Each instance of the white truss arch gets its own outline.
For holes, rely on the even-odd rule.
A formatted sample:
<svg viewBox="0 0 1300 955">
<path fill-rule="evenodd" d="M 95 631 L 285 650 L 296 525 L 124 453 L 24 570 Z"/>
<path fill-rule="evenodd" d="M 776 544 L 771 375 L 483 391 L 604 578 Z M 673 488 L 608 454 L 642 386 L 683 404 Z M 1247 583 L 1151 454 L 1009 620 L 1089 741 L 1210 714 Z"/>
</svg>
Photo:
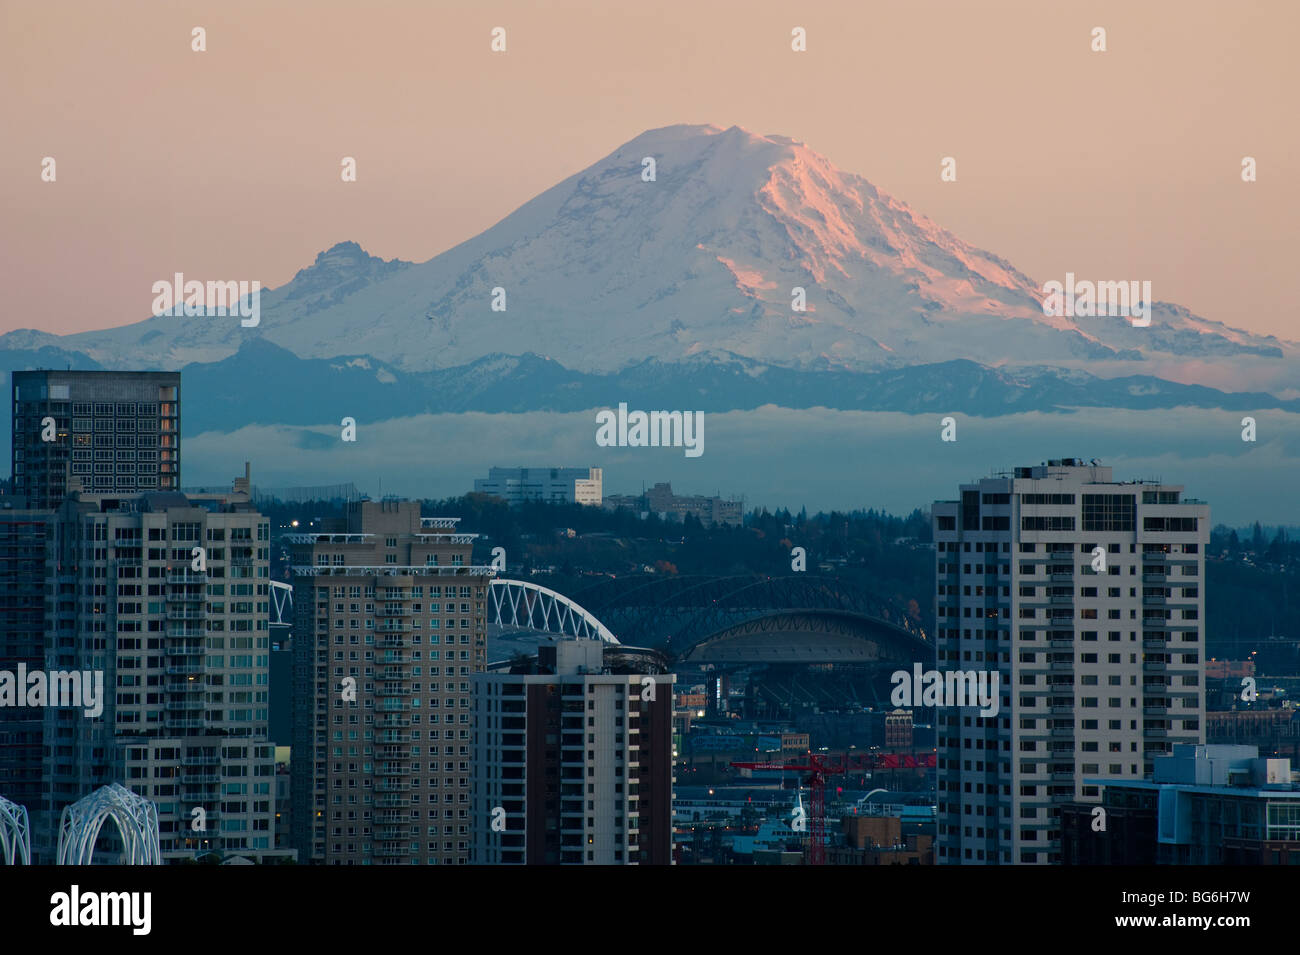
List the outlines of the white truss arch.
<svg viewBox="0 0 1300 955">
<path fill-rule="evenodd" d="M 110 819 L 115 822 L 124 844 L 122 865 L 162 865 L 157 809 L 153 803 L 119 784 L 111 783 L 65 807 L 61 819 L 56 865 L 92 865 L 95 844 L 105 822 Z"/>
<path fill-rule="evenodd" d="M 562 594 L 528 581 L 497 578 L 491 581 L 489 589 L 488 623 L 503 627 L 525 628 L 549 633 L 597 639 L 616 645 L 620 642 L 608 628 L 589 612 Z"/>
<path fill-rule="evenodd" d="M 31 865 L 29 820 L 26 808 L 0 796 L 0 852 L 6 865 L 14 865 L 16 860 L 23 865 Z"/>
<path fill-rule="evenodd" d="M 270 594 L 271 626 L 290 626 L 294 623 L 293 587 L 287 583 L 271 580 L 270 585 Z"/>
</svg>

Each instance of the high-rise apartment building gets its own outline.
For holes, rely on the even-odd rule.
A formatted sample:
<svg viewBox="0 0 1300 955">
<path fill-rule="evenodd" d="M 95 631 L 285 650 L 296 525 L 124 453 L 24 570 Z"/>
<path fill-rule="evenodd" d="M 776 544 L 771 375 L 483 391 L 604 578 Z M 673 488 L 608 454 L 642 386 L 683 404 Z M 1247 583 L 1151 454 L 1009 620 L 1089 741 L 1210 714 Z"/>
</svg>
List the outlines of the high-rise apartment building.
<svg viewBox="0 0 1300 955">
<path fill-rule="evenodd" d="M 46 613 L 46 556 L 47 538 L 52 532 L 53 512 L 0 507 L 0 669 L 12 673 L 22 664 L 30 671 L 42 669 L 45 661 Z M 0 705 L 0 795 L 25 806 L 34 814 L 40 802 L 42 789 L 43 715 L 39 709 Z"/>
<path fill-rule="evenodd" d="M 552 645 L 539 647 L 537 674 L 489 672 L 476 677 L 472 810 L 475 864 L 671 864 L 673 761 L 672 731 L 674 674 L 618 673 L 604 666 L 604 643 L 589 639 L 563 639 Z"/>
<path fill-rule="evenodd" d="M 1198 743 L 1204 740 L 1204 552 L 1209 536 L 1209 506 L 1182 496 L 1183 487 L 1155 482 L 1115 483 L 1109 467 L 1064 458 L 960 486 L 960 500 L 934 502 L 937 670 L 997 672 L 1001 705 L 996 715 L 982 716 L 978 708 L 944 706 L 938 714 L 938 864 L 1058 863 L 1061 805 L 1077 800 L 1096 802 L 1100 789 L 1084 777 L 1141 780 L 1175 743 Z"/>
<path fill-rule="evenodd" d="M 69 476 L 76 477 L 84 490 L 106 494 L 180 490 L 180 373 L 172 372 L 65 371 L 15 371 L 12 376 L 12 471 L 15 496 L 24 498 L 27 508 L 57 508 L 68 492 Z"/>
<path fill-rule="evenodd" d="M 172 491 L 129 495 L 70 492 L 58 511 L 47 553 L 47 668 L 103 675 L 102 713 L 88 713 L 84 707 L 51 707 L 45 710 L 45 795 L 33 836 L 45 862 L 51 861 L 62 807 L 108 782 L 118 782 L 157 804 L 163 857 L 178 862 L 209 850 L 259 859 L 289 855 L 274 848 L 274 751 L 267 738 L 269 523 L 249 502 L 246 479 L 226 498 L 199 502 Z"/>
<path fill-rule="evenodd" d="M 602 503 L 602 468 L 511 468 L 491 467 L 487 479 L 475 479 L 475 492 L 491 494 L 502 498 L 513 505 L 528 501 L 540 501 L 552 503 L 574 503 L 599 507 Z"/>
<path fill-rule="evenodd" d="M 472 677 L 486 662 L 486 601 L 492 568 L 472 565 L 473 534 L 456 531 L 457 517 L 422 518 L 418 501 L 352 502 L 340 526 L 287 536 L 291 546 L 296 626 L 293 639 L 294 713 L 291 767 L 294 839 L 302 861 L 332 864 L 461 864 L 468 860 L 470 835 L 469 800 Z"/>
</svg>

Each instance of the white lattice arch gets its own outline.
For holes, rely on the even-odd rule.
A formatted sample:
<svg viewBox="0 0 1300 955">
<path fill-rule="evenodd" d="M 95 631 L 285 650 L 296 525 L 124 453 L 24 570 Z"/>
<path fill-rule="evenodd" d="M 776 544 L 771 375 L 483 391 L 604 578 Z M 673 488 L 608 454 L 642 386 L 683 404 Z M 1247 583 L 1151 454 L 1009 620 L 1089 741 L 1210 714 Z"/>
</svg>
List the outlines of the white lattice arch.
<svg viewBox="0 0 1300 955">
<path fill-rule="evenodd" d="M 528 581 L 497 578 L 491 581 L 489 592 L 489 623 L 508 628 L 525 628 L 549 633 L 597 639 L 616 645 L 620 642 L 608 628 L 589 612 L 562 594 Z"/>
<path fill-rule="evenodd" d="M 123 865 L 162 865 L 157 809 L 153 803 L 119 784 L 111 783 L 65 807 L 61 816 L 57 861 L 61 865 L 90 865 L 92 861 L 96 841 L 105 822 L 110 819 L 115 822 L 124 844 Z"/>
<path fill-rule="evenodd" d="M 16 860 L 25 865 L 31 865 L 30 846 L 30 833 L 27 808 L 0 796 L 0 852 L 6 865 L 14 865 Z"/>
<path fill-rule="evenodd" d="M 293 625 L 293 587 L 283 582 L 272 580 L 270 584 L 270 599 L 271 621 L 272 625 Z"/>
</svg>

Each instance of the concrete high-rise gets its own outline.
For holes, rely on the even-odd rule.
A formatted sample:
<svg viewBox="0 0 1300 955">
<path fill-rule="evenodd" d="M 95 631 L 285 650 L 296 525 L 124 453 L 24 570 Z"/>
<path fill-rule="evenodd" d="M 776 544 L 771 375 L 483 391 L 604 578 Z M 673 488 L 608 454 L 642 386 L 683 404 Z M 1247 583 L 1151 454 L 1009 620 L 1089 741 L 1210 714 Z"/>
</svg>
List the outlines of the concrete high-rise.
<svg viewBox="0 0 1300 955">
<path fill-rule="evenodd" d="M 57 508 L 67 493 L 71 476 L 83 490 L 107 494 L 180 490 L 180 373 L 172 372 L 65 371 L 15 371 L 12 376 L 12 471 L 15 496 L 24 498 L 27 508 Z"/>
<path fill-rule="evenodd" d="M 44 669 L 47 625 L 46 584 L 46 539 L 52 534 L 53 512 L 0 506 L 0 669 L 13 672 L 22 664 L 30 671 Z M 27 807 L 33 815 L 40 804 L 42 790 L 43 716 L 40 710 L 19 706 L 0 706 L 0 795 Z"/>
<path fill-rule="evenodd" d="M 1198 743 L 1204 740 L 1204 552 L 1209 536 L 1209 505 L 1182 496 L 1182 487 L 1158 482 L 1114 482 L 1110 468 L 1066 458 L 961 485 L 959 500 L 934 502 L 933 523 L 936 552 L 936 642 L 938 671 L 998 671 L 1001 699 L 998 715 L 982 717 L 978 709 L 943 706 L 938 714 L 938 864 L 1058 863 L 1062 804 L 1098 800 L 1100 793 L 1084 777 L 1139 781 L 1175 743 Z"/>
<path fill-rule="evenodd" d="M 539 648 L 537 674 L 489 672 L 476 677 L 472 812 L 475 864 L 671 864 L 673 765 L 672 727 L 674 674 L 619 673 L 604 665 L 602 641 L 574 638 Z"/>
<path fill-rule="evenodd" d="M 274 849 L 274 752 L 267 738 L 269 522 L 250 505 L 246 478 L 225 498 L 199 502 L 174 492 L 100 494 L 72 491 L 58 510 L 49 544 L 47 565 L 48 609 L 47 668 L 103 675 L 102 713 L 89 713 L 81 707 L 48 707 L 44 713 L 45 763 L 42 821 L 32 829 L 43 862 L 51 861 L 62 807 L 108 782 L 118 782 L 158 805 L 163 859 L 184 860 L 208 849 L 257 859 L 288 855 Z"/>
<path fill-rule="evenodd" d="M 472 675 L 484 669 L 486 657 L 486 601 L 492 568 L 472 565 L 473 534 L 456 531 L 457 517 L 422 518 L 418 501 L 352 502 L 339 526 L 286 536 L 291 546 L 296 626 L 293 639 L 294 709 L 291 765 L 293 838 L 302 862 L 337 864 L 462 864 L 469 855 L 470 700 Z"/>
</svg>

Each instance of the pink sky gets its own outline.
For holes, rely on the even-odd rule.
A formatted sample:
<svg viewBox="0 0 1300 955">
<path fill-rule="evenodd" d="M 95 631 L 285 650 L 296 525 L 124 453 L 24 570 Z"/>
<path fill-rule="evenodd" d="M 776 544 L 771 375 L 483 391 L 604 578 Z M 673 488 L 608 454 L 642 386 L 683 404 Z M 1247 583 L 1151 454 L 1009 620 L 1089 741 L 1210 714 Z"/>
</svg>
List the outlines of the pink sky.
<svg viewBox="0 0 1300 955">
<path fill-rule="evenodd" d="M 1082 277 L 1151 280 L 1154 296 L 1235 326 L 1300 340 L 1294 290 L 1300 239 L 1300 134 L 1293 114 L 1300 73 L 1293 47 L 1300 6 L 1287 2 L 902 2 L 470 2 L 63 2 L 0 0 L 0 277 L 7 297 L 0 332 L 28 326 L 59 333 L 125 324 L 148 317 L 152 283 L 175 273 L 282 285 L 332 243 L 354 239 L 374 255 L 422 261 L 476 234 L 537 194 L 650 128 L 679 123 L 711 123 L 791 136 L 1042 282 L 1072 272 Z M 508 30 L 505 55 L 489 52 L 489 31 L 498 24 Z M 358 159 L 358 183 L 339 181 L 343 156 Z M 1092 27 L 1106 27 L 1109 52 L 1090 52 Z M 943 156 L 957 158 L 958 182 L 939 181 Z M 1241 182 L 1241 158 L 1258 160 L 1259 182 Z M 193 26 L 207 28 L 207 53 L 189 49 Z M 789 49 L 793 26 L 807 29 L 808 52 Z M 40 181 L 44 156 L 57 159 L 57 183 Z"/>
</svg>

